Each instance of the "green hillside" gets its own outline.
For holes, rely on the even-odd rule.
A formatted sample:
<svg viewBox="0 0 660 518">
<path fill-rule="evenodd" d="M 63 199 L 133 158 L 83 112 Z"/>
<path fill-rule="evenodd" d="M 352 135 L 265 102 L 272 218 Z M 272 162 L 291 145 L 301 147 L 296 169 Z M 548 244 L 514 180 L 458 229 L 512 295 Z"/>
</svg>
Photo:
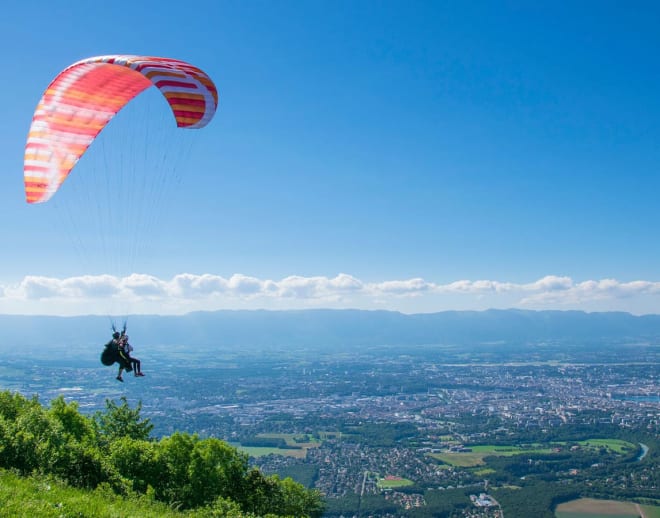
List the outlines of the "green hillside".
<svg viewBox="0 0 660 518">
<path fill-rule="evenodd" d="M 146 496 L 120 497 L 107 488 L 102 486 L 93 490 L 86 490 L 72 487 L 67 484 L 52 477 L 36 476 L 23 477 L 5 470 L 0 470 L 0 507 L 4 516 L 32 518 L 36 516 L 47 518 L 76 517 L 114 518 L 119 517 L 161 518 L 223 516 L 235 518 L 248 516 L 241 512 L 237 505 L 227 501 L 222 513 L 218 505 L 214 511 L 208 508 L 186 511 L 174 511 L 167 504 L 154 501 Z"/>
<path fill-rule="evenodd" d="M 321 495 L 289 479 L 263 475 L 259 470 L 249 468 L 246 455 L 224 442 L 213 438 L 201 439 L 196 435 L 178 433 L 156 440 L 150 436 L 152 424 L 140 416 L 140 406 L 131 409 L 124 398 L 118 403 L 108 400 L 105 411 L 90 417 L 80 414 L 76 403 L 67 403 L 61 396 L 45 407 L 36 399 L 5 391 L 0 393 L 0 506 L 8 516 L 122 516 L 184 516 L 207 517 L 279 516 L 320 517 L 323 509 Z"/>
</svg>

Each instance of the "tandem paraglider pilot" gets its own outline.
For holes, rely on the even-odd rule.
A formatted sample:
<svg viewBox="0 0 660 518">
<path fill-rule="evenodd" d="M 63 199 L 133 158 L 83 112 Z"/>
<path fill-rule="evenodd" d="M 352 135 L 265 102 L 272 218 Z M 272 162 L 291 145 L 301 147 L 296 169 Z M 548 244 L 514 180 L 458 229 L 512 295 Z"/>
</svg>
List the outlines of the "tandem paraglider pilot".
<svg viewBox="0 0 660 518">
<path fill-rule="evenodd" d="M 128 336 L 123 332 L 114 331 L 111 340 L 106 344 L 101 356 L 101 361 L 103 365 L 110 366 L 117 362 L 119 366 L 118 374 L 116 380 L 123 382 L 122 374 L 124 370 L 128 372 L 134 371 L 136 377 L 145 376 L 141 371 L 141 363 L 139 359 L 131 357 L 130 353 L 133 349 L 128 340 Z"/>
</svg>

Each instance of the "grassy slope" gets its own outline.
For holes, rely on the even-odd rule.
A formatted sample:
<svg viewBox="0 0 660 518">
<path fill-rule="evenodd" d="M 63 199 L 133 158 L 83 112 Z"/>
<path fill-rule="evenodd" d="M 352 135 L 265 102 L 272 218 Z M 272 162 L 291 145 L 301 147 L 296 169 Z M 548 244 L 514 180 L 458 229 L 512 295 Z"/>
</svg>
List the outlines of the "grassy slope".
<svg viewBox="0 0 660 518">
<path fill-rule="evenodd" d="M 45 477 L 31 477 L 25 478 L 0 469 L 0 507 L 3 516 L 32 518 L 37 516 L 41 518 L 83 517 L 108 518 L 179 518 L 194 515 L 172 511 L 167 505 L 156 502 L 151 502 L 146 499 L 123 499 L 111 493 L 99 490 L 89 491 L 70 487 L 64 484 Z M 203 513 L 197 513 L 193 516 L 202 517 Z"/>
</svg>

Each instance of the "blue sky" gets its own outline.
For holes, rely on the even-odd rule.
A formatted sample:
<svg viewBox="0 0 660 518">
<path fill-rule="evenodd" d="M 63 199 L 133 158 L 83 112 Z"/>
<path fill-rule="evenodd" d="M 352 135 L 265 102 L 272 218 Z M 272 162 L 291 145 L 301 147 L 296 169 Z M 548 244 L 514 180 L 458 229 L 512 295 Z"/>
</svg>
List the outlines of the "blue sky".
<svg viewBox="0 0 660 518">
<path fill-rule="evenodd" d="M 120 312 L 181 313 L 192 309 L 342 307 L 391 309 L 407 312 L 509 307 L 660 312 L 660 206 L 658 199 L 660 160 L 660 8 L 653 2 L 624 6 L 619 2 L 542 3 L 516 2 L 223 2 L 114 2 L 108 10 L 86 1 L 48 2 L 26 1 L 5 6 L 0 21 L 0 42 L 5 50 L 0 85 L 4 105 L 0 128 L 0 181 L 3 252 L 0 256 L 0 312 L 62 314 Z M 25 204 L 22 180 L 23 149 L 33 110 L 48 83 L 67 65 L 84 57 L 114 53 L 145 54 L 181 58 L 203 68 L 216 82 L 221 97 L 218 112 L 209 127 L 181 138 L 193 140 L 146 232 L 148 245 L 129 243 L 142 237 L 93 225 L 94 214 L 76 214 L 75 184 L 104 153 L 92 148 L 48 208 Z M 128 112 L 109 132 L 102 149 L 120 150 L 145 116 Z M 128 266 L 109 267 L 118 261 L 95 245 L 101 239 L 139 248 Z M 155 156 L 164 151 L 159 141 L 148 144 Z"/>
</svg>

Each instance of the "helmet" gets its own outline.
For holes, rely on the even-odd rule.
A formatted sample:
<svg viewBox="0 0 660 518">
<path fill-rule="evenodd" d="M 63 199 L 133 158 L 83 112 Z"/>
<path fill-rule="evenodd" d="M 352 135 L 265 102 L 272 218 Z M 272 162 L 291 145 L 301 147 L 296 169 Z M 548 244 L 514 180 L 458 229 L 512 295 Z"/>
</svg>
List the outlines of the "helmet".
<svg viewBox="0 0 660 518">
<path fill-rule="evenodd" d="M 118 332 L 114 332 L 112 336 L 114 339 L 118 339 L 120 337 L 120 333 Z"/>
</svg>

